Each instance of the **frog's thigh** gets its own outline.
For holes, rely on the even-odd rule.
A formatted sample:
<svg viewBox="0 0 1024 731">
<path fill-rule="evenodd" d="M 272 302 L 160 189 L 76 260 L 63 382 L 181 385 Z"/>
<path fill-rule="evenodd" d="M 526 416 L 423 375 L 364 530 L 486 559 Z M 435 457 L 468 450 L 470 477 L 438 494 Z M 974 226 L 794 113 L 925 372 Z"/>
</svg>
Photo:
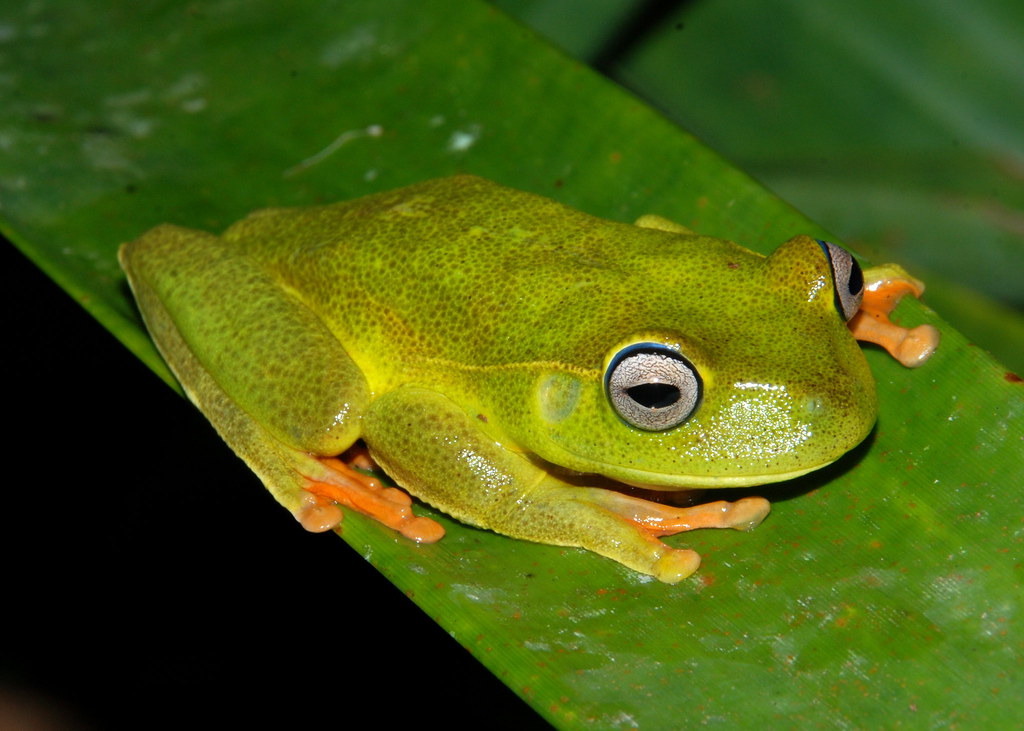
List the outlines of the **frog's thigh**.
<svg viewBox="0 0 1024 731">
<path fill-rule="evenodd" d="M 360 372 L 322 322 L 298 300 L 287 294 L 250 259 L 240 256 L 218 237 L 163 225 L 123 248 L 121 257 L 146 322 L 161 351 L 188 394 L 237 454 L 251 466 L 281 503 L 293 511 L 302 506 L 304 480 L 295 469 L 316 469 L 307 453 L 327 455 L 340 453 L 358 438 L 358 417 L 368 398 L 368 388 Z"/>
<path fill-rule="evenodd" d="M 606 491 L 570 485 L 552 477 L 521 454 L 503 448 L 479 429 L 475 419 L 442 394 L 406 386 L 376 399 L 364 419 L 363 432 L 375 460 L 401 485 L 416 496 L 463 521 L 517 538 L 555 545 L 584 547 L 670 584 L 691 574 L 699 566 L 699 557 L 692 551 L 671 549 L 627 519 L 599 505 L 598 495 Z"/>
</svg>

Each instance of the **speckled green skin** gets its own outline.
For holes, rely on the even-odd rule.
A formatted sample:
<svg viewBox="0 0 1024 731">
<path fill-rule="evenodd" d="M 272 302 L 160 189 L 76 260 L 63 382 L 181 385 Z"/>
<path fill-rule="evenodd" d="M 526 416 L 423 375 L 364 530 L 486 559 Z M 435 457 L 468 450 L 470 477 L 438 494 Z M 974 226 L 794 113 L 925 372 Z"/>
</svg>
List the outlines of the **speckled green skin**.
<svg viewBox="0 0 1024 731">
<path fill-rule="evenodd" d="M 864 438 L 875 419 L 874 385 L 862 353 L 834 306 L 831 268 L 818 243 L 803 235 L 792 239 L 767 258 L 734 244 L 688 232 L 610 222 L 474 177 L 460 175 L 324 207 L 260 210 L 218 236 L 161 225 L 123 249 L 122 260 L 154 338 L 194 400 L 286 506 L 295 510 L 301 489 L 289 473 L 306 454 L 336 454 L 363 436 L 376 460 L 408 491 L 468 522 L 536 541 L 592 547 L 609 556 L 577 524 L 594 521 L 581 489 L 552 476 L 555 467 L 668 490 L 760 484 L 788 478 L 829 464 Z M 696 367 L 704 382 L 703 402 L 688 421 L 664 433 L 645 432 L 625 424 L 608 404 L 603 384 L 605 366 L 620 347 L 641 340 L 676 346 Z M 648 560 L 612 556 L 633 567 Z M 549 497 L 535 500 L 538 485 L 548 486 Z"/>
</svg>

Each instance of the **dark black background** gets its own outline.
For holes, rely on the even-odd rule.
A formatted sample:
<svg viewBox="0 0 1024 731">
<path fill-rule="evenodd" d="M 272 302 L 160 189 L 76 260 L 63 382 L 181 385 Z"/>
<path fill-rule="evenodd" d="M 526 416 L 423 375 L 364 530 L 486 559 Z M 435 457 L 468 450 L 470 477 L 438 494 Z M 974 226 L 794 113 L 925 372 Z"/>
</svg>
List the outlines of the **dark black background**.
<svg viewBox="0 0 1024 731">
<path fill-rule="evenodd" d="M 548 726 L 364 560 L 333 535 L 309 535 L 269 496 L 195 409 L 162 382 L 10 244 L 3 242 L 6 399 L 1 529 L 4 573 L 0 695 L 66 711 L 79 728 L 158 728 L 286 719 L 290 729 L 356 721 L 389 726 L 437 722 L 448 728 L 531 728 Z"/>
</svg>

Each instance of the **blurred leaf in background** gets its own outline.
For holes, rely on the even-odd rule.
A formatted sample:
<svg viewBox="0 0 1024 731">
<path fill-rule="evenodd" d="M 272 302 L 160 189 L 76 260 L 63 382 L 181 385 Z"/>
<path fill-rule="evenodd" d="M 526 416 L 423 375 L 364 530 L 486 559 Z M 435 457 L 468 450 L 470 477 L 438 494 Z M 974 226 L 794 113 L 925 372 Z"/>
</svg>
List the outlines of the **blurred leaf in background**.
<svg viewBox="0 0 1024 731">
<path fill-rule="evenodd" d="M 1024 5 L 1016 0 L 981 0 L 974 2 L 907 0 L 693 0 L 686 2 L 619 0 L 495 0 L 497 4 L 642 96 L 870 260 L 899 260 L 928 281 L 927 302 L 1015 369 L 1024 371 L 1024 289 L 1020 279 L 1024 268 Z"/>
</svg>

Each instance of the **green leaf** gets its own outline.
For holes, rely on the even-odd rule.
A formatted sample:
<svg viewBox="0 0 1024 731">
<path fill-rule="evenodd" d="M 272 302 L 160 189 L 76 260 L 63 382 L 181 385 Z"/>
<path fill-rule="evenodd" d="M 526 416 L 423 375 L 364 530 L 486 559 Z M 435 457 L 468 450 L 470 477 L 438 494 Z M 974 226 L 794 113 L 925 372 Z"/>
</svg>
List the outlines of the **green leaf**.
<svg viewBox="0 0 1024 731">
<path fill-rule="evenodd" d="M 218 231 L 253 208 L 340 200 L 458 171 L 473 172 L 620 221 L 651 211 L 766 252 L 795 232 L 826 233 L 647 107 L 584 67 L 563 57 L 486 5 L 422 0 L 110 4 L 69 1 L 5 11 L 0 120 L 0 205 L 5 233 L 154 369 L 166 373 L 144 335 L 113 256 L 120 243 L 163 221 Z M 867 442 L 830 469 L 764 492 L 775 501 L 772 517 L 754 533 L 704 532 L 669 539 L 700 551 L 706 561 L 696 577 L 667 587 L 586 552 L 522 543 L 463 526 L 422 507 L 449 532 L 436 546 L 415 546 L 355 514 L 345 518 L 343 538 L 544 717 L 559 727 L 662 728 L 704 723 L 829 725 L 990 726 L 1014 722 L 1022 694 L 1020 608 L 1024 407 L 1020 381 L 915 301 L 896 312 L 905 323 L 932 322 L 944 333 L 934 359 L 914 372 L 871 350 L 881 404 L 878 426 Z M 180 561 L 194 572 L 213 565 L 228 584 L 274 587 L 203 637 L 210 643 L 237 643 L 243 656 L 280 641 L 308 647 L 331 660 L 313 674 L 305 664 L 283 661 L 267 672 L 267 692 L 342 712 L 371 696 L 369 689 L 347 694 L 353 674 L 396 689 L 384 712 L 455 717 L 473 702 L 464 673 L 445 668 L 451 659 L 418 655 L 415 636 L 381 618 L 396 595 L 353 593 L 348 582 L 353 557 L 336 543 L 302 535 L 300 549 L 272 549 L 275 534 L 296 532 L 282 510 L 261 523 L 245 516 L 243 504 L 269 504 L 239 462 L 228 485 L 211 483 L 186 448 L 167 448 L 149 435 L 173 408 L 145 403 L 145 429 L 110 429 L 96 449 L 110 461 L 94 468 L 106 487 L 89 494 L 48 493 L 60 507 L 73 500 L 78 519 L 66 528 L 94 537 L 135 524 L 133 536 L 172 544 L 182 554 L 155 567 L 170 581 Z M 404 695 L 430 674 L 443 676 L 458 698 L 450 708 L 402 708 Z M 141 510 L 133 504 L 151 476 L 181 459 L 188 484 Z M 158 595 L 172 618 L 215 609 L 206 592 L 181 584 L 184 595 Z M 123 471 L 131 431 L 146 431 L 148 471 Z M 192 552 L 192 531 L 226 532 L 225 554 Z M 63 420 L 50 419 L 45 447 L 66 443 Z M 160 514 L 181 497 L 201 507 L 170 519 Z M 371 652 L 383 644 L 388 678 L 376 680 Z M 114 393 L 111 407 L 134 409 L 132 393 Z M 62 546 L 73 565 L 79 541 Z"/>
</svg>

